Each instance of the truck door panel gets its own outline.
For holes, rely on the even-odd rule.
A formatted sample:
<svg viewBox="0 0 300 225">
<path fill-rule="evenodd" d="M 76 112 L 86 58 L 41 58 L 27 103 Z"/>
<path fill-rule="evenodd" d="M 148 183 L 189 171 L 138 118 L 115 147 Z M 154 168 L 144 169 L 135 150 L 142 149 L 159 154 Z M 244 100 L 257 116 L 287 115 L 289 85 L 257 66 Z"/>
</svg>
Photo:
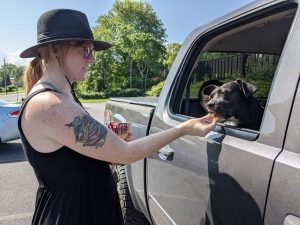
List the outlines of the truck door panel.
<svg viewBox="0 0 300 225">
<path fill-rule="evenodd" d="M 165 217 L 171 220 L 176 224 L 261 224 L 264 206 L 273 159 L 275 158 L 279 150 L 264 145 L 257 142 L 252 142 L 250 146 L 248 141 L 212 132 L 206 139 L 195 137 L 184 137 L 174 142 L 170 146 L 174 152 L 174 159 L 170 161 L 159 159 L 158 153 L 147 159 L 147 181 L 149 205 L 151 214 L 156 224 L 160 224 L 161 219 L 156 217 L 156 213 L 160 207 L 165 211 Z"/>
<path fill-rule="evenodd" d="M 299 117 L 300 109 L 300 92 L 299 87 L 295 99 L 287 131 L 284 149 L 275 161 L 270 187 L 270 191 L 267 202 L 265 223 L 277 225 L 286 224 L 300 224 L 300 160 L 300 134 L 299 130 L 300 126 L 300 121 Z M 290 215 L 290 218 L 285 216 Z"/>
</svg>

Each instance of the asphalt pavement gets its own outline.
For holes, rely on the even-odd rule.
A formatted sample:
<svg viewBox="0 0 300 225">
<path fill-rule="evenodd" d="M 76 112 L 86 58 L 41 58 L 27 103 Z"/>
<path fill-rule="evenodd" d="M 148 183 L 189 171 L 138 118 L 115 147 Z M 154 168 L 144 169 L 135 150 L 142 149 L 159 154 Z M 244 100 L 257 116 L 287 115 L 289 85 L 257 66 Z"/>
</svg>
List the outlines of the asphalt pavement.
<svg viewBox="0 0 300 225">
<path fill-rule="evenodd" d="M 11 93 L 7 94 L 2 94 L 0 95 L 0 99 L 10 102 L 20 102 L 22 99 L 23 98 L 25 97 L 25 93 Z"/>
<path fill-rule="evenodd" d="M 16 140 L 0 145 L 0 217 L 0 225 L 27 225 L 31 224 L 35 201 L 35 197 L 38 184 L 35 177 L 33 169 L 28 162 L 26 157 L 24 154 L 20 140 Z M 105 103 L 85 103 L 83 105 L 88 112 L 98 121 L 103 122 L 103 115 Z"/>
</svg>

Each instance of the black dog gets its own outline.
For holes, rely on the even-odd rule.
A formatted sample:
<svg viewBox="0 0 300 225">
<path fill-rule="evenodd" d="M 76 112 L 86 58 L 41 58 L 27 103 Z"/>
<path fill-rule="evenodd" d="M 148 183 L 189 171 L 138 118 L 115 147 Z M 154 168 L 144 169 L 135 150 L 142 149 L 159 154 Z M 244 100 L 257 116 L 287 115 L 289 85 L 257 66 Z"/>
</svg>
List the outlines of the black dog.
<svg viewBox="0 0 300 225">
<path fill-rule="evenodd" d="M 256 98 L 253 97 L 253 95 L 257 89 L 254 85 L 244 82 L 243 80 L 237 79 L 237 80 L 230 82 L 224 84 L 213 91 L 210 96 L 210 100 L 207 105 L 209 112 L 214 113 L 220 120 L 220 122 L 224 122 L 224 124 L 246 128 L 255 130 L 259 130 L 261 121 L 263 114 L 264 110 Z"/>
</svg>

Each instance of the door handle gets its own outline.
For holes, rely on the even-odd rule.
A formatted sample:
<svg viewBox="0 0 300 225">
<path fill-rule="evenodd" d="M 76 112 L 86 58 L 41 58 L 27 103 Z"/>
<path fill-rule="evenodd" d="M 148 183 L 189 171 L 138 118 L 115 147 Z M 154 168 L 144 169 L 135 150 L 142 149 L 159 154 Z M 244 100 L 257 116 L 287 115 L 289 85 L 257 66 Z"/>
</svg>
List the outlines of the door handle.
<svg viewBox="0 0 300 225">
<path fill-rule="evenodd" d="M 205 137 L 207 141 L 207 142 L 212 143 L 222 143 L 222 142 L 225 137 L 225 135 L 224 134 L 213 131 L 212 131 L 208 133 Z"/>
<path fill-rule="evenodd" d="M 163 160 L 165 160 L 172 161 L 174 157 L 174 150 L 173 152 L 172 148 L 168 145 L 158 151 L 158 156 Z"/>
<path fill-rule="evenodd" d="M 300 218 L 292 215 L 289 215 L 285 217 L 284 224 L 282 225 L 300 225 Z"/>
</svg>

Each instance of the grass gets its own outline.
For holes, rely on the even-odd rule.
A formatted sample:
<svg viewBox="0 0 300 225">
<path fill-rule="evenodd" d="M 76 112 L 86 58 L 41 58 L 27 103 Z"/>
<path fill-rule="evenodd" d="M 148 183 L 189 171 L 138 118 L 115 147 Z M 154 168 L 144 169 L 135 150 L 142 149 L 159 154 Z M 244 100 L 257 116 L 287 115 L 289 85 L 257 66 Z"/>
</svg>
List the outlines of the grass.
<svg viewBox="0 0 300 225">
<path fill-rule="evenodd" d="M 104 103 L 109 99 L 80 99 L 82 98 L 79 99 L 81 103 Z M 13 103 L 15 103 L 22 104 L 23 102 L 24 101 L 20 101 L 16 102 Z"/>
<path fill-rule="evenodd" d="M 81 103 L 103 103 L 107 101 L 109 99 L 83 99 L 81 98 L 79 99 Z"/>
<path fill-rule="evenodd" d="M 16 89 L 12 91 L 8 91 L 11 89 L 8 85 L 7 90 L 7 94 L 13 94 L 17 93 L 17 90 Z M 23 87 L 18 87 L 18 93 L 20 94 L 25 93 L 25 88 Z M 0 95 L 4 95 L 6 94 L 5 91 L 4 87 L 0 87 Z"/>
<path fill-rule="evenodd" d="M 18 93 L 15 91 L 11 91 L 13 92 L 7 92 L 7 94 L 14 94 Z M 18 94 L 22 94 L 26 92 L 23 90 L 24 91 L 19 91 Z M 0 95 L 6 95 L 6 93 L 4 92 L 0 92 Z"/>
</svg>

